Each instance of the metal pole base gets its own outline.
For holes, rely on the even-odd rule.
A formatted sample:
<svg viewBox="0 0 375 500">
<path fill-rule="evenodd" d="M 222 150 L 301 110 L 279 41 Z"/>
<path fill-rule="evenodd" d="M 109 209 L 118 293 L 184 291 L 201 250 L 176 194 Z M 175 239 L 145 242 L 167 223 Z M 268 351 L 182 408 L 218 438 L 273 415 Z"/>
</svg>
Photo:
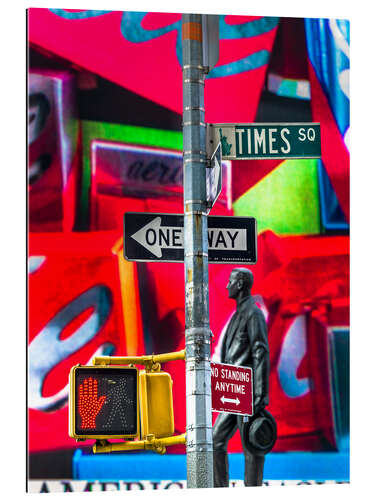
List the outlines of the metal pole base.
<svg viewBox="0 0 375 500">
<path fill-rule="evenodd" d="M 202 488 L 213 487 L 212 481 L 213 475 L 213 452 L 205 451 L 187 451 L 187 488 Z"/>
</svg>

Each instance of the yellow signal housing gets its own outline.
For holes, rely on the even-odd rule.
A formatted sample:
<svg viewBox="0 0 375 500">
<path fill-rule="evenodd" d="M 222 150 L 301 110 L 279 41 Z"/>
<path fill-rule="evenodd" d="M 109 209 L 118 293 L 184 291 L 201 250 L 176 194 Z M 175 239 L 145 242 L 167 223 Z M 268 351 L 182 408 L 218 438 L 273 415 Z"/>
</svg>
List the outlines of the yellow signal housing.
<svg viewBox="0 0 375 500">
<path fill-rule="evenodd" d="M 169 373 L 160 371 L 152 372 L 141 371 L 139 374 L 140 405 L 141 425 L 141 439 L 145 439 L 147 435 L 153 435 L 157 438 L 173 436 L 174 432 L 174 420 L 173 405 L 172 386 L 173 382 Z"/>
</svg>

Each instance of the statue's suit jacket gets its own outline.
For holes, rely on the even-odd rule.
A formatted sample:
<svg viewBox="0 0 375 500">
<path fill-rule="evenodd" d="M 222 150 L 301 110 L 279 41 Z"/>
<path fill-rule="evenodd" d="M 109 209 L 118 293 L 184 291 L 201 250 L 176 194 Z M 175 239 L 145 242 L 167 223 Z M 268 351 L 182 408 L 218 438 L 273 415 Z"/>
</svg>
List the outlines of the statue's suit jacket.
<svg viewBox="0 0 375 500">
<path fill-rule="evenodd" d="M 257 396 L 262 397 L 265 405 L 268 405 L 269 368 L 270 364 L 269 359 L 269 351 L 266 322 L 263 313 L 256 305 L 252 296 L 245 297 L 238 305 L 236 313 L 232 317 L 225 333 L 221 350 L 221 362 L 234 365 L 249 367 L 253 368 L 253 382 L 254 402 Z"/>
</svg>

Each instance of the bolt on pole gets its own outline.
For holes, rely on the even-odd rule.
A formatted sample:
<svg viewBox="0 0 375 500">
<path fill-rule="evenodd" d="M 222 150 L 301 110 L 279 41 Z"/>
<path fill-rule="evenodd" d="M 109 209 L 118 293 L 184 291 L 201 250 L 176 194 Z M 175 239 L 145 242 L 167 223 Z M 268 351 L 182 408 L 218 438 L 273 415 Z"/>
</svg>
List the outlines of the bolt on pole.
<svg viewBox="0 0 375 500">
<path fill-rule="evenodd" d="M 212 414 L 211 403 L 210 349 L 211 333 L 209 324 L 207 212 L 206 214 L 206 129 L 204 113 L 204 87 L 205 69 L 203 65 L 202 26 L 202 15 L 194 14 L 182 14 L 183 80 L 183 151 L 184 173 L 184 237 L 185 289 L 185 331 L 186 353 L 186 424 L 187 488 L 213 488 Z"/>
</svg>

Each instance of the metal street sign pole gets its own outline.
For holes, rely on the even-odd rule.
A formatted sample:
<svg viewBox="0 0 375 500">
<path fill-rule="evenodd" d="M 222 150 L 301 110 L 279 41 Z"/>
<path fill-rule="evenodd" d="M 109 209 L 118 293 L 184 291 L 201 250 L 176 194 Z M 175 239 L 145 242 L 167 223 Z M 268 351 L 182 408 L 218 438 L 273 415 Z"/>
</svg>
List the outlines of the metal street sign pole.
<svg viewBox="0 0 375 500">
<path fill-rule="evenodd" d="M 202 15 L 192 14 L 182 14 L 183 80 L 183 141 L 184 183 L 184 248 L 185 278 L 185 332 L 186 354 L 186 424 L 187 488 L 213 488 L 212 417 L 211 404 L 210 343 L 208 281 L 208 248 L 206 200 L 206 130 L 204 112 L 204 85 L 205 69 L 203 65 Z"/>
</svg>

